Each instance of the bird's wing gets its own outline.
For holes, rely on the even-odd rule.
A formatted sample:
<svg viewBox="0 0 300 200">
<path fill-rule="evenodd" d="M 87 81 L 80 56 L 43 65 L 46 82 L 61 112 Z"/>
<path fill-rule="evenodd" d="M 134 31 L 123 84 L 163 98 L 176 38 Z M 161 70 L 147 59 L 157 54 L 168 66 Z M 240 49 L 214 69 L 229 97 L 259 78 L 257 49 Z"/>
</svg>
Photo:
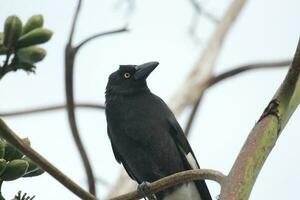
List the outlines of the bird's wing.
<svg viewBox="0 0 300 200">
<path fill-rule="evenodd" d="M 120 162 L 121 164 L 122 160 L 121 155 L 119 154 L 117 150 L 114 146 L 114 144 L 112 140 L 111 139 L 109 127 L 107 127 L 107 132 L 110 139 L 112 148 L 115 158 L 119 164 Z"/>
<path fill-rule="evenodd" d="M 123 158 L 122 157 L 118 152 L 114 145 L 113 141 L 111 139 L 110 134 L 109 127 L 107 127 L 107 132 L 109 137 L 111 141 L 111 144 L 112 148 L 115 158 L 116 159 L 118 163 L 122 163 L 127 173 L 130 177 L 131 178 L 134 180 L 138 181 L 136 177 L 134 175 L 132 171 L 130 171 L 130 169 Z"/>
<path fill-rule="evenodd" d="M 187 170 L 190 169 L 196 169 L 200 168 L 195 156 L 187 139 L 182 129 L 176 119 L 174 115 L 171 113 L 168 119 L 168 120 L 170 127 L 170 131 L 171 135 L 175 142 L 181 154 L 182 159 L 185 164 Z M 212 199 L 210 193 L 204 180 L 199 180 L 201 181 L 195 181 L 195 183 L 202 199 L 205 200 L 210 200 Z"/>
<path fill-rule="evenodd" d="M 168 118 L 168 120 L 170 127 L 170 131 L 171 135 L 180 151 L 186 158 L 186 160 L 189 164 L 190 165 L 190 169 L 195 169 L 200 168 L 195 156 L 187 139 L 182 129 L 178 123 L 174 116 L 172 116 Z"/>
</svg>

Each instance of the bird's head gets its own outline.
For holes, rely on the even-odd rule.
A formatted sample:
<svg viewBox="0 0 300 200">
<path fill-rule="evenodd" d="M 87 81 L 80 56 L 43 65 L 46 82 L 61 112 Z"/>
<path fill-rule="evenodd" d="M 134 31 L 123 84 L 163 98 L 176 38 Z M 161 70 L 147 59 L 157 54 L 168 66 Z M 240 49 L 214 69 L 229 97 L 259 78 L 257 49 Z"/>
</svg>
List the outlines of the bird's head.
<svg viewBox="0 0 300 200">
<path fill-rule="evenodd" d="M 119 69 L 111 74 L 108 81 L 106 88 L 106 95 L 114 94 L 129 95 L 140 91 L 147 90 L 148 90 L 146 79 L 153 70 L 157 67 L 159 63 L 157 62 L 149 62 L 144 64 L 138 65 L 120 65 Z"/>
</svg>

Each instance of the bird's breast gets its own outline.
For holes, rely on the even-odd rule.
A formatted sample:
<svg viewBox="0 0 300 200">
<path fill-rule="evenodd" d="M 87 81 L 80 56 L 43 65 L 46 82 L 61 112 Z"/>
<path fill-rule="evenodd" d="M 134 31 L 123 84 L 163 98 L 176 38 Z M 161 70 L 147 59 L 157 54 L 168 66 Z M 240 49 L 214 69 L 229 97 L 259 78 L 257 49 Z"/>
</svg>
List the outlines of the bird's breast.
<svg viewBox="0 0 300 200">
<path fill-rule="evenodd" d="M 150 141 L 157 143 L 157 145 L 161 144 L 163 135 L 167 134 L 165 129 L 160 127 L 168 127 L 166 118 L 158 104 L 154 101 L 151 97 L 143 95 L 132 96 L 116 99 L 111 103 L 110 103 L 106 111 L 108 125 L 112 133 L 111 133 L 115 140 L 122 140 L 122 145 L 126 145 L 126 143 L 135 142 L 144 147 L 151 145 Z"/>
</svg>

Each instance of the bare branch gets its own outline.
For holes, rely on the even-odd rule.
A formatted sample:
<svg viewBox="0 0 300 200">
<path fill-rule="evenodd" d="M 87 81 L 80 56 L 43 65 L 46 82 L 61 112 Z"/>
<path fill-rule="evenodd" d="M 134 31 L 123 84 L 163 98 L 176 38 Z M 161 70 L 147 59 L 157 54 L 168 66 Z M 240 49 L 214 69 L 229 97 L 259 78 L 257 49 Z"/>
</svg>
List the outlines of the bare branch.
<svg viewBox="0 0 300 200">
<path fill-rule="evenodd" d="M 81 42 L 75 47 L 75 51 L 77 52 L 80 48 L 89 42 L 93 40 L 101 37 L 110 35 L 118 33 L 126 32 L 129 31 L 126 25 L 125 27 L 114 30 L 109 31 L 95 34 L 87 38 Z"/>
<path fill-rule="evenodd" d="M 191 21 L 191 25 L 189 27 L 189 33 L 194 41 L 196 43 L 197 43 L 201 42 L 199 38 L 198 38 L 196 34 L 196 30 L 197 30 L 200 17 L 202 16 L 206 18 L 215 24 L 219 23 L 221 21 L 214 16 L 214 15 L 209 12 L 206 11 L 200 3 L 196 0 L 189 0 L 190 3 L 193 7 L 195 11 L 193 14 L 193 16 Z"/>
<path fill-rule="evenodd" d="M 187 106 L 194 105 L 205 90 L 204 83 L 208 79 L 212 76 L 212 71 L 218 56 L 222 47 L 223 42 L 225 39 L 230 28 L 233 24 L 235 20 L 245 4 L 246 0 L 234 0 L 231 4 L 225 15 L 217 26 L 206 47 L 195 66 L 191 72 L 181 86 L 177 90 L 174 95 L 169 102 L 169 105 L 176 116 L 180 115 L 181 113 Z"/>
<path fill-rule="evenodd" d="M 205 83 L 207 89 L 223 80 L 227 79 L 231 77 L 250 70 L 259 69 L 274 68 L 285 67 L 291 64 L 291 59 L 286 59 L 284 60 L 268 62 L 257 62 L 249 64 L 233 67 L 233 69 L 220 74 L 209 79 Z M 202 96 L 201 96 L 194 105 L 188 120 L 185 130 L 185 134 L 188 135 L 190 131 L 200 103 Z"/>
<path fill-rule="evenodd" d="M 242 199 L 248 199 L 254 184 L 259 173 L 270 152 L 271 152 L 281 132 L 292 114 L 300 103 L 300 39 L 298 45 L 293 62 L 285 79 L 279 88 L 275 95 L 250 133 L 235 162 L 221 191 L 221 200 Z"/>
<path fill-rule="evenodd" d="M 215 16 L 208 12 L 204 9 L 203 8 L 200 4 L 200 3 L 195 0 L 189 0 L 195 11 L 200 15 L 202 14 L 204 16 L 210 20 L 215 23 L 219 23 L 219 21 Z"/>
<path fill-rule="evenodd" d="M 186 126 L 184 130 L 185 135 L 188 136 L 190 132 L 195 118 L 197 114 L 198 109 L 200 105 L 202 99 L 202 95 L 197 101 L 195 105 L 193 107 L 188 119 Z"/>
<path fill-rule="evenodd" d="M 43 169 L 51 175 L 63 185 L 71 191 L 76 195 L 82 199 L 90 200 L 94 200 L 97 198 L 96 197 L 87 192 L 78 185 L 64 174 L 58 169 L 38 153 L 29 146 L 27 144 L 23 143 L 22 139 L 17 136 L 5 123 L 1 118 L 0 120 L 0 135 L 19 150 L 36 163 Z"/>
<path fill-rule="evenodd" d="M 12 69 L 10 68 L 8 63 L 11 56 L 11 54 L 9 51 L 6 55 L 5 62 L 4 60 L 3 66 L 0 66 L 0 81 L 4 76 L 4 75 L 11 71 Z"/>
<path fill-rule="evenodd" d="M 74 100 L 74 89 L 73 85 L 74 73 L 74 64 L 77 51 L 84 45 L 92 40 L 101 36 L 113 34 L 122 32 L 127 31 L 126 27 L 121 29 L 107 32 L 94 35 L 88 38 L 82 42 L 75 48 L 72 43 L 78 17 L 81 6 L 82 1 L 80 0 L 78 2 L 77 8 L 74 15 L 72 26 L 68 42 L 65 49 L 65 81 L 66 89 L 65 87 L 67 111 L 69 123 L 72 133 L 75 142 L 79 152 L 84 165 L 85 170 L 88 180 L 89 189 L 90 193 L 96 195 L 95 179 L 94 176 L 89 159 L 81 139 L 79 131 L 77 125 L 74 108 L 75 107 Z"/>
<path fill-rule="evenodd" d="M 46 112 L 55 111 L 65 109 L 67 108 L 67 106 L 63 104 L 56 104 L 54 105 L 50 105 L 39 107 L 33 108 L 29 108 L 22 110 L 9 111 L 5 112 L 0 112 L 0 117 L 14 117 L 23 115 L 36 114 Z M 75 106 L 73 107 L 77 108 L 92 109 L 96 109 L 101 110 L 101 111 L 105 109 L 105 105 L 101 104 L 83 103 L 78 103 L 73 105 Z"/>
<path fill-rule="evenodd" d="M 92 169 L 89 159 L 81 139 L 76 120 L 74 108 L 74 102 L 73 79 L 74 66 L 75 54 L 75 50 L 72 46 L 73 37 L 75 30 L 79 12 L 80 10 L 82 1 L 78 0 L 77 8 L 75 12 L 70 33 L 68 42 L 65 49 L 65 85 L 66 101 L 68 117 L 69 123 L 73 137 L 81 157 L 87 177 L 88 181 L 89 192 L 96 196 L 96 191 L 94 175 Z"/>
<path fill-rule="evenodd" d="M 76 25 L 78 20 L 78 16 L 81 8 L 82 2 L 82 0 L 78 0 L 78 3 L 74 14 L 72 23 L 71 27 L 71 31 L 70 32 L 68 44 L 72 44 L 73 40 L 73 38 L 75 31 Z"/>
<path fill-rule="evenodd" d="M 165 177 L 154 182 L 150 184 L 149 189 L 149 194 L 153 194 L 179 184 L 196 180 L 210 180 L 218 182 L 221 186 L 223 184 L 225 177 L 222 173 L 214 170 L 206 169 L 196 169 L 194 170 L 190 170 L 181 172 Z M 138 191 L 134 191 L 108 200 L 128 200 L 139 199 L 143 197 Z"/>
<path fill-rule="evenodd" d="M 283 59 L 285 60 L 266 62 L 260 62 L 243 65 L 235 67 L 234 66 L 232 70 L 229 70 L 211 78 L 207 82 L 207 87 L 210 87 L 223 80 L 247 71 L 257 69 L 276 68 L 285 67 L 291 64 L 292 60 L 290 59 Z"/>
</svg>

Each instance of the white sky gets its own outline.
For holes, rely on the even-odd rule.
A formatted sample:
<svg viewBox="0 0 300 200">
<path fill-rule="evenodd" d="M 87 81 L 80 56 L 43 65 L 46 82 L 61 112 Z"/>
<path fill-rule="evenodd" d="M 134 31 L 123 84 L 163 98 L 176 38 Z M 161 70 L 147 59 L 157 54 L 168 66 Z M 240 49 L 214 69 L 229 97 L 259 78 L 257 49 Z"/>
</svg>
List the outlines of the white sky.
<svg viewBox="0 0 300 200">
<path fill-rule="evenodd" d="M 76 100 L 100 103 L 104 102 L 104 91 L 108 75 L 117 68 L 119 64 L 136 64 L 156 60 L 161 63 L 147 81 L 152 91 L 167 101 L 186 76 L 204 47 L 208 37 L 215 25 L 201 18 L 197 32 L 202 43 L 195 44 L 187 34 L 192 17 L 192 9 L 187 0 L 155 0 L 149 1 L 141 0 L 136 2 L 136 11 L 131 15 L 130 32 L 100 39 L 84 47 L 78 55 L 76 65 Z M 286 69 L 249 72 L 217 85 L 206 93 L 194 126 L 190 141 L 196 155 L 202 167 L 215 169 L 228 173 L 247 135 L 280 84 L 286 73 Z M 45 1 L 29 0 L 25 1 L 11 0 L 0 0 L 0 28 L 8 15 L 17 14 L 24 21 L 33 14 L 44 14 L 46 27 L 54 31 L 53 39 L 45 45 L 48 55 L 44 61 L 38 64 L 36 75 L 27 76 L 24 72 L 13 73 L 5 77 L 0 83 L 0 111 L 46 105 L 54 103 L 64 102 L 64 76 L 63 53 L 70 26 L 71 19 L 76 1 L 67 0 L 58 2 L 49 0 Z M 300 17 L 298 0 L 249 0 L 237 22 L 231 30 L 218 61 L 215 72 L 219 73 L 236 65 L 256 61 L 266 61 L 292 57 L 295 50 L 300 33 L 299 21 Z M 72 139 L 65 112 L 55 112 L 5 119 L 11 128 L 23 137 L 29 137 L 34 148 L 82 186 L 86 187 L 83 169 Z M 251 195 L 251 199 L 269 199 L 276 200 L 297 198 L 297 190 L 300 182 L 299 131 L 300 125 L 296 122 L 300 115 L 299 109 L 293 116 L 284 130 L 261 172 Z M 114 159 L 106 133 L 105 117 L 103 111 L 79 110 L 78 115 L 79 126 L 95 172 L 98 176 L 113 184 L 118 175 L 120 167 Z M 123 0 L 84 1 L 76 35 L 77 42 L 93 33 L 119 27 L 126 23 L 125 10 L 115 8 L 117 3 Z M 21 179 L 3 184 L 3 193 L 8 199 L 21 189 L 30 194 L 36 194 L 38 199 L 78 199 L 74 195 L 45 173 L 43 176 L 29 179 Z M 206 0 L 206 8 L 216 16 L 221 17 L 230 0 L 214 1 Z M 209 184 L 214 197 L 218 194 L 217 184 Z M 99 185 L 98 193 L 102 198 L 108 189 Z M 180 119 L 183 125 L 187 115 L 186 112 Z"/>
</svg>

